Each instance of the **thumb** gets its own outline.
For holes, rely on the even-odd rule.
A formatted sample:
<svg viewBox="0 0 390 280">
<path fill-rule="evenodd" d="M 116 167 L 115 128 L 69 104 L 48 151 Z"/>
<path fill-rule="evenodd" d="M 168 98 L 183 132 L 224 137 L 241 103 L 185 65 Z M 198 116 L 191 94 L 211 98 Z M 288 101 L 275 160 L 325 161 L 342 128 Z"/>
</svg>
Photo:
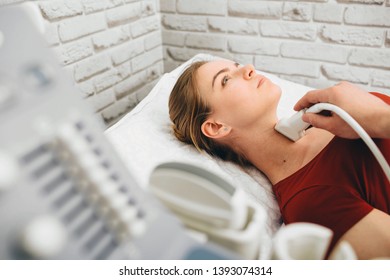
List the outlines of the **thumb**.
<svg viewBox="0 0 390 280">
<path fill-rule="evenodd" d="M 310 124 L 315 127 L 325 129 L 329 128 L 331 126 L 332 118 L 332 117 L 320 115 L 321 114 L 311 113 L 306 113 L 302 116 L 302 120 Z"/>
</svg>

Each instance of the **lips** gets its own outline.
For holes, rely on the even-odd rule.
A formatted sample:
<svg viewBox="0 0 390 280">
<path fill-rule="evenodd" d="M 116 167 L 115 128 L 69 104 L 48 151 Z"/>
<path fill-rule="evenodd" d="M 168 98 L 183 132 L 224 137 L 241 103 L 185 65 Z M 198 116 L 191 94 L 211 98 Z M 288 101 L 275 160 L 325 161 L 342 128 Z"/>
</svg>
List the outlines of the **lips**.
<svg viewBox="0 0 390 280">
<path fill-rule="evenodd" d="M 261 87 L 262 85 L 265 81 L 266 80 L 265 77 L 264 77 L 260 75 L 258 75 L 258 81 L 257 88 Z"/>
</svg>

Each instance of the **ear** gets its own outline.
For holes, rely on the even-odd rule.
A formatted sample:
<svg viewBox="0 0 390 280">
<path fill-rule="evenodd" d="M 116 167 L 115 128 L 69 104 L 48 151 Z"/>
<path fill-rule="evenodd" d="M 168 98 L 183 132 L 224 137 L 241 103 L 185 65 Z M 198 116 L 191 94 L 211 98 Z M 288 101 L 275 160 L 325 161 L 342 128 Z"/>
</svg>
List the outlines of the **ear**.
<svg viewBox="0 0 390 280">
<path fill-rule="evenodd" d="M 202 124 L 201 129 L 202 133 L 206 136 L 210 138 L 220 138 L 225 136 L 229 134 L 231 130 L 231 127 L 225 125 L 217 122 L 212 119 L 208 119 Z"/>
</svg>

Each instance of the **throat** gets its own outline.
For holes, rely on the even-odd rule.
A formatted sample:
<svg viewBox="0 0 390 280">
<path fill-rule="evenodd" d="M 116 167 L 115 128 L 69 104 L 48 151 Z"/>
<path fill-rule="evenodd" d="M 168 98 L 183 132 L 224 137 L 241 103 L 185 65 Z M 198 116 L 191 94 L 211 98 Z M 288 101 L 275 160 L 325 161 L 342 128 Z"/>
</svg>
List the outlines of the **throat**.
<svg viewBox="0 0 390 280">
<path fill-rule="evenodd" d="M 263 148 L 257 150 L 256 153 L 250 153 L 250 161 L 260 170 L 266 175 L 272 184 L 275 184 L 293 174 L 302 168 L 314 158 L 329 142 L 333 137 L 333 135 L 326 131 L 317 129 L 310 129 L 311 131 L 303 138 L 296 142 L 292 142 L 284 137 L 278 134 L 271 138 L 269 138 L 261 145 L 256 145 Z"/>
</svg>

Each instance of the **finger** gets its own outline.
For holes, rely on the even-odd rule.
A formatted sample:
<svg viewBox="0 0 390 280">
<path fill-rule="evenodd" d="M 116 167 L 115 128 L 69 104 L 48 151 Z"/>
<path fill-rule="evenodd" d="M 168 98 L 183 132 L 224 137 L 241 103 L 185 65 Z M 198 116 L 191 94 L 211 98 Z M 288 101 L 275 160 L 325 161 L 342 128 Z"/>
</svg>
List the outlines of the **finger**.
<svg viewBox="0 0 390 280">
<path fill-rule="evenodd" d="M 311 106 L 314 104 L 324 102 L 328 102 L 328 89 L 319 89 L 317 90 L 313 90 L 309 91 L 301 98 L 300 98 L 294 106 L 294 110 L 298 111 Z"/>
<path fill-rule="evenodd" d="M 325 116 L 319 114 L 311 113 L 306 113 L 302 116 L 302 120 L 310 124 L 315 127 L 328 130 L 333 126 L 334 121 L 335 121 L 333 117 Z"/>
<path fill-rule="evenodd" d="M 310 113 L 306 113 L 302 116 L 302 120 L 310 124 L 314 127 L 326 130 L 330 132 L 335 135 L 337 135 L 344 138 L 355 139 L 359 137 L 357 133 L 343 120 L 336 115 L 331 116 L 323 116 L 318 114 Z"/>
</svg>

